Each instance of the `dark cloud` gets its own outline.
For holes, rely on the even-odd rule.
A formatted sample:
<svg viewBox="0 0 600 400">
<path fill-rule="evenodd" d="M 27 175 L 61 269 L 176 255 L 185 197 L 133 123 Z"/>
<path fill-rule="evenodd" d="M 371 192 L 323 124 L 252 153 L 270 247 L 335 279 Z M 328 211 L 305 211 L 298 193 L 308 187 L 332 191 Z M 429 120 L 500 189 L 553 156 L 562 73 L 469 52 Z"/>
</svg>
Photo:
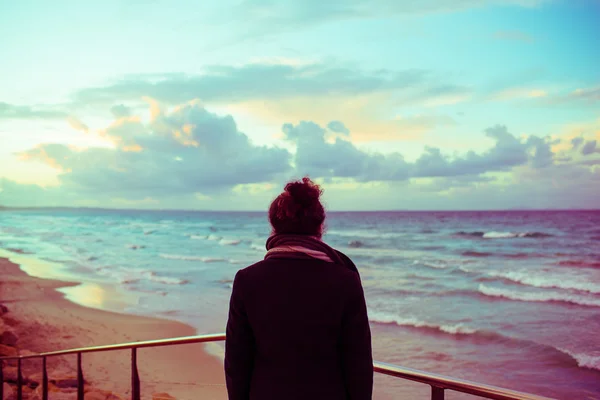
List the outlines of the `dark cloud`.
<svg viewBox="0 0 600 400">
<path fill-rule="evenodd" d="M 581 153 L 583 155 L 588 155 L 596 153 L 600 153 L 600 149 L 597 149 L 597 141 L 595 140 L 590 140 L 592 141 L 587 141 L 583 147 L 582 146 Z"/>
<path fill-rule="evenodd" d="M 576 137 L 571 140 L 571 143 L 573 147 L 573 149 L 578 149 L 581 144 L 583 144 L 585 140 L 583 137 Z"/>
<path fill-rule="evenodd" d="M 60 119 L 69 116 L 66 112 L 52 108 L 27 106 L 10 104 L 4 102 L 0 102 L 0 119 Z"/>
<path fill-rule="evenodd" d="M 275 100 L 285 98 L 308 96 L 353 96 L 381 92 L 393 92 L 399 100 L 410 101 L 434 98 L 441 95 L 464 94 L 471 90 L 466 87 L 443 82 L 431 72 L 411 69 L 402 71 L 383 70 L 368 72 L 342 67 L 334 67 L 321 64 L 301 65 L 297 66 L 278 64 L 249 64 L 240 67 L 224 66 L 213 66 L 206 69 L 202 75 L 189 76 L 177 74 L 166 75 L 161 78 L 133 77 L 119 81 L 109 86 L 83 89 L 75 93 L 74 98 L 75 102 L 81 104 L 97 103 L 108 104 L 124 100 L 139 100 L 145 96 L 170 104 L 177 104 L 194 99 L 199 99 L 206 102 L 222 102 L 227 103 L 260 99 Z"/>
</svg>

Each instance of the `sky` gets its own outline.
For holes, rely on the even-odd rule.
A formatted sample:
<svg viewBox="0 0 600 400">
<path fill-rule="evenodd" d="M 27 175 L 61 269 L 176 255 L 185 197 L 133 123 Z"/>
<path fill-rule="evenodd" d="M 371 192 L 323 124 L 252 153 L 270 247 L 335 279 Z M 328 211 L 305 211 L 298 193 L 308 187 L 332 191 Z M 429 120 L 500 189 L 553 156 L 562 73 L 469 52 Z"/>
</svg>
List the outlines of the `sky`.
<svg viewBox="0 0 600 400">
<path fill-rule="evenodd" d="M 188 0 L 114 0 L 94 1 L 62 0 L 0 0 L 0 206 L 53 206 L 152 209 L 264 210 L 289 180 L 308 175 L 323 186 L 325 206 L 331 210 L 443 210 L 600 208 L 600 1 L 596 0 L 254 0 L 223 0 L 215 2 Z"/>
</svg>

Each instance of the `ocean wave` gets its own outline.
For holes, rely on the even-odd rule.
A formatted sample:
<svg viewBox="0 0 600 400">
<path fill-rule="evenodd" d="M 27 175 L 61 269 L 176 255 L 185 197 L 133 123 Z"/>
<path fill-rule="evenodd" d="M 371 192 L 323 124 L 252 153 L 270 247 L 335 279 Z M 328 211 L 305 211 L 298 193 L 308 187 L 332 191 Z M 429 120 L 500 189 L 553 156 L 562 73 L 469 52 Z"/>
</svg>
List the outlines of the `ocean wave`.
<svg viewBox="0 0 600 400">
<path fill-rule="evenodd" d="M 212 234 L 208 234 L 210 235 L 206 236 L 206 239 L 209 240 L 217 241 L 222 239 L 222 237 L 217 235 Z"/>
<path fill-rule="evenodd" d="M 487 252 L 469 251 L 465 251 L 460 255 L 467 257 L 489 257 L 493 255 L 494 254 Z"/>
<path fill-rule="evenodd" d="M 178 260 L 189 261 L 199 261 L 207 263 L 225 261 L 224 258 L 215 257 L 195 256 L 190 255 L 168 254 L 162 253 L 158 256 L 164 259 Z"/>
<path fill-rule="evenodd" d="M 495 332 L 479 330 L 465 325 L 463 323 L 447 324 L 441 324 L 422 321 L 414 316 L 402 317 L 386 313 L 369 311 L 369 320 L 376 323 L 389 324 L 444 333 L 456 336 L 465 336 L 502 344 L 503 345 L 520 348 L 526 348 L 543 357 L 549 357 L 555 360 L 560 360 L 567 365 L 575 365 L 581 368 L 600 370 L 600 354 L 592 354 L 578 353 L 561 348 L 525 339 L 521 339 L 503 335 Z"/>
<path fill-rule="evenodd" d="M 23 249 L 17 248 L 6 248 L 5 250 L 9 251 L 13 253 L 20 254 L 34 254 L 31 252 Z"/>
<path fill-rule="evenodd" d="M 558 277 L 549 275 L 541 276 L 535 276 L 528 272 L 508 271 L 510 272 L 492 272 L 487 275 L 504 279 L 505 279 L 511 282 L 523 285 L 541 288 L 549 288 L 581 291 L 595 294 L 600 293 L 600 285 L 593 283 L 590 281 L 580 281 L 568 280 L 568 278 Z"/>
<path fill-rule="evenodd" d="M 415 260 L 414 259 L 413 264 L 418 265 L 422 265 L 430 268 L 439 269 L 443 269 L 447 268 L 447 264 L 443 261 L 437 260 Z"/>
<path fill-rule="evenodd" d="M 125 247 L 134 250 L 147 248 L 146 247 L 145 245 L 130 244 L 127 244 Z"/>
<path fill-rule="evenodd" d="M 360 248 L 365 247 L 365 245 L 362 241 L 358 240 L 350 240 L 348 243 L 348 247 L 353 248 Z"/>
<path fill-rule="evenodd" d="M 373 311 L 369 311 L 369 320 L 372 322 L 387 324 L 394 324 L 400 326 L 405 326 L 417 328 L 424 328 L 454 335 L 465 335 L 474 334 L 478 332 L 477 330 L 469 327 L 461 323 L 455 324 L 439 324 L 422 321 L 417 318 L 412 316 L 404 317 L 400 317 L 395 315 L 382 312 Z"/>
<path fill-rule="evenodd" d="M 195 240 L 206 240 L 207 238 L 207 236 L 191 235 L 190 234 L 190 239 Z"/>
<path fill-rule="evenodd" d="M 600 353 L 595 355 L 578 353 L 573 352 L 562 348 L 558 348 L 558 350 L 568 355 L 574 359 L 579 367 L 584 368 L 598 370 L 600 371 Z"/>
<path fill-rule="evenodd" d="M 144 231 L 144 235 L 150 235 L 158 231 L 156 230 L 158 229 L 149 229 L 151 230 L 146 230 Z"/>
<path fill-rule="evenodd" d="M 478 231 L 467 232 L 463 231 L 455 232 L 455 236 L 472 237 L 487 239 L 499 239 L 522 238 L 543 238 L 552 237 L 553 235 L 542 232 L 510 232 L 492 231 L 488 232 Z"/>
<path fill-rule="evenodd" d="M 172 285 L 183 285 L 191 282 L 189 280 L 180 278 L 164 276 L 159 276 L 153 271 L 147 271 L 146 275 L 147 279 L 154 282 Z"/>
<path fill-rule="evenodd" d="M 251 249 L 262 252 L 266 251 L 265 246 L 264 244 L 258 244 L 252 243 L 250 246 Z"/>
<path fill-rule="evenodd" d="M 571 267 L 592 268 L 600 268 L 600 262 L 593 262 L 578 260 L 567 260 L 565 261 L 561 261 L 557 263 L 558 265 L 563 266 Z"/>
<path fill-rule="evenodd" d="M 486 296 L 503 298 L 511 300 L 531 302 L 562 302 L 579 305 L 596 307 L 600 307 L 600 299 L 594 299 L 581 296 L 567 294 L 549 293 L 520 292 L 508 289 L 491 287 L 483 284 L 479 284 L 478 292 Z"/>
<path fill-rule="evenodd" d="M 219 242 L 219 244 L 224 246 L 231 245 L 237 245 L 241 243 L 241 240 L 235 239 L 221 239 Z"/>
<path fill-rule="evenodd" d="M 175 277 L 165 276 L 159 276 L 155 271 L 142 269 L 113 268 L 104 266 L 96 269 L 96 272 L 101 275 L 111 277 L 124 285 L 134 285 L 144 280 L 159 283 L 171 285 L 181 285 L 189 283 L 189 280 Z"/>
</svg>

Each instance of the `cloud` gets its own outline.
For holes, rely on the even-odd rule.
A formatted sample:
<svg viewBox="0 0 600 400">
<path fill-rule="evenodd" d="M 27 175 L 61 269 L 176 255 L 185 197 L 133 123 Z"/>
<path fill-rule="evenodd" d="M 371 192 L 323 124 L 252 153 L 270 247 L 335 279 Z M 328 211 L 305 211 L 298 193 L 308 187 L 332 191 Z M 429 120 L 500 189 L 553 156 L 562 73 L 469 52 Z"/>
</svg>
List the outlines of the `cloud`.
<svg viewBox="0 0 600 400">
<path fill-rule="evenodd" d="M 489 96 L 490 100 L 503 101 L 518 99 L 531 99 L 542 98 L 548 96 L 548 92 L 546 90 L 538 88 L 513 87 L 511 88 L 503 89 L 490 94 Z"/>
<path fill-rule="evenodd" d="M 89 127 L 81 121 L 75 117 L 71 116 L 67 120 L 70 126 L 74 129 L 81 132 L 88 133 L 89 131 Z"/>
<path fill-rule="evenodd" d="M 589 102 L 596 102 L 600 101 L 600 87 L 592 87 L 590 88 L 579 88 L 574 91 L 567 97 L 574 100 L 581 100 Z"/>
<path fill-rule="evenodd" d="M 231 116 L 220 117 L 209 112 L 198 104 L 185 104 L 167 114 L 160 114 L 148 124 L 144 124 L 136 117 L 125 117 L 117 120 L 100 134 L 115 142 L 115 148 L 95 148 L 79 149 L 59 144 L 44 144 L 20 154 L 24 159 L 46 163 L 60 170 L 59 180 L 67 188 L 88 194 L 101 193 L 127 198 L 142 198 L 177 194 L 228 190 L 239 184 L 270 181 L 290 171 L 290 154 L 285 150 L 274 147 L 254 146 L 244 133 L 240 132 Z"/>
<path fill-rule="evenodd" d="M 340 121 L 331 121 L 327 126 L 329 130 L 330 130 L 337 133 L 341 133 L 347 135 L 349 135 L 350 132 L 348 128 Z"/>
<path fill-rule="evenodd" d="M 495 39 L 521 42 L 530 43 L 534 42 L 534 38 L 530 35 L 525 32 L 517 30 L 504 30 L 495 32 L 493 36 Z"/>
<path fill-rule="evenodd" d="M 360 182 L 373 181 L 397 181 L 414 178 L 474 176 L 488 172 L 501 171 L 508 171 L 517 166 L 529 165 L 533 168 L 545 168 L 554 164 L 554 154 L 551 148 L 552 142 L 548 139 L 531 136 L 526 139 L 519 139 L 510 133 L 505 126 L 498 125 L 485 130 L 485 134 L 496 143 L 492 148 L 480 154 L 470 151 L 463 155 L 450 156 L 443 154 L 441 149 L 436 147 L 426 147 L 424 153 L 413 163 L 408 163 L 400 153 L 385 154 L 363 152 L 346 139 L 338 137 L 332 142 L 328 140 L 328 131 L 315 123 L 304 121 L 296 125 L 288 124 L 283 126 L 284 138 L 296 145 L 295 164 L 298 173 L 317 177 L 330 178 L 336 177 L 353 178 Z"/>
<path fill-rule="evenodd" d="M 110 110 L 111 114 L 116 118 L 118 118 L 127 117 L 131 115 L 131 109 L 128 107 L 122 104 L 118 104 L 111 107 Z"/>
<path fill-rule="evenodd" d="M 39 107 L 16 105 L 3 102 L 0 102 L 0 119 L 61 119 L 67 117 L 67 113 L 52 107 Z"/>
<path fill-rule="evenodd" d="M 231 10 L 235 20 L 241 20 L 244 27 L 243 31 L 245 40 L 271 35 L 341 20 L 366 20 L 381 17 L 389 18 L 394 17 L 421 15 L 436 13 L 456 12 L 472 8 L 476 8 L 486 5 L 507 5 L 523 7 L 534 7 L 546 2 L 546 0 L 493 0 L 489 1 L 475 0 L 422 0 L 418 1 L 376 0 L 366 2 L 359 0 L 332 0 L 324 2 L 317 0 L 307 0 L 303 1 L 285 0 L 275 2 L 271 0 L 245 0 Z M 223 22 L 230 21 L 230 16 L 223 16 L 219 21 Z"/>
<path fill-rule="evenodd" d="M 600 86 L 591 86 L 593 87 L 582 88 L 578 88 L 569 92 L 565 93 L 556 94 L 545 99 L 545 103 L 551 105 L 562 105 L 570 103 L 576 104 L 580 104 L 595 105 L 600 101 Z"/>
<path fill-rule="evenodd" d="M 113 148 L 78 148 L 55 143 L 41 145 L 19 154 L 24 159 L 43 163 L 58 169 L 60 186 L 47 193 L 65 193 L 80 203 L 109 201 L 113 206 L 136 205 L 143 207 L 159 207 L 165 204 L 212 205 L 218 209 L 226 196 L 259 196 L 265 203 L 278 186 L 273 182 L 282 182 L 292 176 L 308 175 L 335 185 L 341 180 L 350 186 L 369 184 L 409 185 L 414 190 L 446 196 L 504 184 L 513 171 L 519 171 L 517 185 L 523 185 L 535 177 L 550 178 L 546 171 L 550 170 L 567 180 L 584 170 L 588 179 L 596 179 L 593 164 L 585 165 L 576 160 L 571 162 L 553 150 L 557 142 L 547 137 L 530 136 L 518 138 L 504 126 L 496 125 L 483 131 L 492 144 L 486 151 L 447 154 L 435 146 L 426 147 L 421 156 L 414 161 L 407 161 L 400 152 L 386 153 L 365 151 L 355 145 L 345 133 L 345 123 L 337 120 L 323 125 L 310 121 L 282 125 L 283 138 L 292 150 L 269 146 L 256 146 L 240 131 L 231 116 L 219 116 L 208 111 L 198 101 L 176 106 L 167 112 L 157 103 L 153 104 L 155 114 L 148 123 L 133 115 L 120 117 L 97 133 L 113 142 Z M 578 143 L 579 148 L 596 149 L 594 141 Z M 241 201 L 231 201 L 230 205 L 246 208 Z"/>
<path fill-rule="evenodd" d="M 394 93 L 397 102 L 434 101 L 442 96 L 462 96 L 471 92 L 468 87 L 449 83 L 429 71 L 411 69 L 400 71 L 380 70 L 371 72 L 322 64 L 302 64 L 298 65 L 265 63 L 238 66 L 217 66 L 207 67 L 201 75 L 167 74 L 161 78 L 135 77 L 127 78 L 105 87 L 87 88 L 80 90 L 74 94 L 75 103 L 92 104 L 110 104 L 124 100 L 140 100 L 144 95 L 166 104 L 177 104 L 195 99 L 208 103 L 228 104 L 259 99 L 268 99 L 274 101 L 287 98 L 356 96 L 383 92 Z"/>
</svg>

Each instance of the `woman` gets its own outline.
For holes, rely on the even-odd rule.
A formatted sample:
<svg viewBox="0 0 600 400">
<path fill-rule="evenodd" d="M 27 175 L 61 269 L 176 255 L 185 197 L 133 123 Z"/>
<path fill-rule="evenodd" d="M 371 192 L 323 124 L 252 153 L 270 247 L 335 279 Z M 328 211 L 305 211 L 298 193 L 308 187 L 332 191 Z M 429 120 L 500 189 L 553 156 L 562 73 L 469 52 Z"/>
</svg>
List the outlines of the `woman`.
<svg viewBox="0 0 600 400">
<path fill-rule="evenodd" d="M 320 201 L 321 189 L 308 178 L 302 180 L 288 183 L 283 192 L 272 203 L 269 210 L 269 218 L 273 231 L 266 244 L 267 252 L 264 260 L 239 271 L 234 278 L 226 333 L 225 371 L 229 400 L 256 399 L 260 400 L 327 399 L 372 399 L 373 373 L 370 332 L 364 295 L 358 271 L 350 259 L 321 241 L 326 213 Z"/>
</svg>

